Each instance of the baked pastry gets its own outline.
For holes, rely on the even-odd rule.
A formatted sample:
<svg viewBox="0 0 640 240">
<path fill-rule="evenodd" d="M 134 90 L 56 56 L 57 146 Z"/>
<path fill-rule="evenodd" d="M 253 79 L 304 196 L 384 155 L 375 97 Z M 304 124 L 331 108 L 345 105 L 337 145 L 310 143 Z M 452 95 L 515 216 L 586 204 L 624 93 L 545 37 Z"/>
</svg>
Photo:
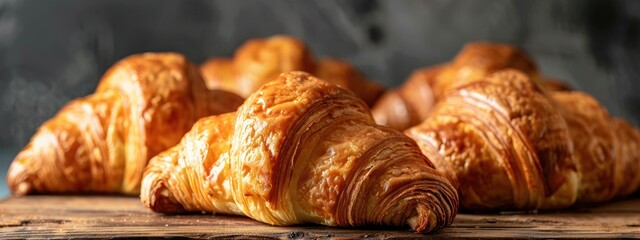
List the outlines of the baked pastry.
<svg viewBox="0 0 640 240">
<path fill-rule="evenodd" d="M 437 66 L 420 69 L 414 72 L 406 83 L 397 89 L 389 91 L 382 96 L 372 109 L 373 116 L 378 124 L 385 125 L 400 130 L 404 130 L 425 120 L 434 104 L 450 91 L 458 87 L 483 78 L 497 71 L 509 68 L 517 69 L 531 77 L 537 77 L 537 68 L 532 60 L 522 49 L 510 45 L 479 42 L 466 44 L 456 57 L 453 62 Z"/>
<path fill-rule="evenodd" d="M 300 41 L 292 37 L 284 36 L 275 36 L 264 39 L 254 39 L 247 42 L 236 51 L 235 55 L 232 59 L 220 58 L 212 58 L 201 65 L 200 70 L 209 89 L 221 89 L 235 93 L 245 98 L 257 90 L 264 84 L 270 81 L 281 73 L 291 71 L 304 71 L 312 73 L 321 79 L 336 84 L 353 92 L 371 107 L 375 101 L 383 92 L 383 88 L 374 82 L 366 79 L 361 73 L 348 63 L 335 59 L 327 58 L 316 61 L 308 48 Z"/>
<path fill-rule="evenodd" d="M 173 53 L 147 53 L 130 56 L 120 61 L 108 70 L 100 82 L 95 93 L 86 97 L 74 100 L 61 109 L 53 118 L 47 121 L 40 127 L 27 146 L 17 155 L 8 172 L 8 184 L 14 195 L 23 195 L 31 193 L 113 193 L 138 194 L 142 174 L 148 160 L 158 153 L 176 144 L 198 118 L 210 115 L 233 111 L 242 103 L 242 98 L 227 92 L 216 90 L 207 90 L 196 68 L 181 55 Z"/>
<path fill-rule="evenodd" d="M 619 172 L 614 173 L 615 182 L 620 184 L 616 187 L 618 191 L 617 194 L 620 197 L 625 197 L 637 192 L 640 187 L 640 161 L 640 131 L 624 120 L 616 118 L 612 118 L 611 122 L 613 131 L 616 139 L 615 150 L 616 164 L 620 163 Z"/>
<path fill-rule="evenodd" d="M 367 225 L 408 226 L 419 232 L 429 232 L 451 224 L 457 212 L 458 206 L 456 191 L 421 153 L 415 142 L 395 130 L 375 124 L 365 103 L 348 91 L 302 72 L 288 72 L 281 75 L 252 94 L 236 112 L 200 119 L 178 145 L 153 158 L 146 169 L 142 184 L 141 199 L 146 206 L 157 212 L 171 213 L 208 211 L 219 213 L 245 215 L 262 222 L 274 225 L 290 225 L 302 223 L 313 223 L 334 226 L 363 226 Z"/>
<path fill-rule="evenodd" d="M 401 131 L 418 124 L 425 120 L 428 116 L 433 106 L 436 102 L 434 90 L 432 87 L 437 79 L 438 74 L 445 68 L 450 67 L 447 65 L 440 65 L 436 66 L 419 69 L 413 72 L 405 83 L 401 87 L 385 92 L 378 100 L 372 108 L 372 114 L 377 124 L 387 126 Z"/>
<path fill-rule="evenodd" d="M 450 92 L 435 106 L 427 119 L 419 125 L 404 132 L 416 141 L 425 155 L 445 174 L 458 189 L 462 208 L 472 210 L 523 209 L 543 209 L 568 207 L 575 203 L 586 204 L 601 203 L 636 192 L 640 186 L 640 178 L 635 174 L 640 168 L 640 154 L 636 151 L 640 146 L 640 132 L 625 121 L 611 118 L 604 107 L 588 94 L 570 90 L 545 79 L 531 80 L 527 75 L 515 70 L 503 70 L 484 79 L 473 81 Z"/>
<path fill-rule="evenodd" d="M 528 54 L 523 50 L 515 46 L 503 44 L 499 44 L 483 42 L 473 42 L 465 45 L 461 51 L 456 57 L 449 67 L 444 69 L 439 75 L 433 86 L 435 99 L 440 99 L 448 93 L 458 87 L 484 78 L 495 72 L 506 69 L 515 69 L 531 78 L 538 78 L 538 72 L 537 67 Z"/>
<path fill-rule="evenodd" d="M 425 155 L 432 161 L 438 170 L 444 173 L 459 192 L 461 207 L 468 210 L 527 209 L 539 209 L 560 208 L 572 205 L 576 200 L 578 195 L 579 179 L 573 147 L 567 124 L 554 105 L 529 78 L 526 74 L 513 70 L 505 70 L 460 87 L 452 91 L 434 107 L 432 112 L 424 122 L 407 130 L 405 133 L 416 141 Z"/>
<path fill-rule="evenodd" d="M 640 168 L 640 134 L 638 130 L 623 120 L 610 117 L 606 109 L 591 96 L 585 93 L 574 91 L 550 93 L 551 99 L 556 102 L 568 125 L 571 133 L 580 175 L 580 182 L 578 202 L 582 204 L 602 203 L 617 197 L 627 196 L 637 191 L 640 186 L 640 178 L 638 172 Z"/>
<path fill-rule="evenodd" d="M 575 152 L 577 163 L 577 169 L 580 176 L 579 195 L 578 201 L 584 203 L 595 203 L 604 202 L 612 199 L 617 195 L 618 189 L 622 183 L 614 180 L 623 180 L 614 178 L 621 170 L 622 164 L 616 156 L 615 147 L 618 143 L 613 130 L 613 125 L 606 109 L 599 104 L 594 98 L 587 94 L 579 92 L 553 92 L 549 94 L 553 101 L 557 103 L 557 107 L 568 125 Z"/>
</svg>

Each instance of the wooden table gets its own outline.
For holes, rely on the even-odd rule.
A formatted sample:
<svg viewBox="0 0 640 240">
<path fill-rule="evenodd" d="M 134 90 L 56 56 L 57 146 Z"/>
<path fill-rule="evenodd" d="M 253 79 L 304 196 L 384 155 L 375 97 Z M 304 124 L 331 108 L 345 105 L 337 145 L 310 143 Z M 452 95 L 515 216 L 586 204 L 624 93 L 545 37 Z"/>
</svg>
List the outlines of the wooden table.
<svg viewBox="0 0 640 240">
<path fill-rule="evenodd" d="M 137 198 L 102 196 L 31 196 L 20 198 L 8 198 L 0 201 L 0 237 L 11 238 L 35 237 L 42 238 L 62 237 L 67 238 L 104 238 L 155 237 L 176 236 L 202 238 L 223 237 L 234 238 L 414 238 L 435 237 L 458 238 L 537 237 L 546 238 L 593 238 L 640 237 L 640 199 L 626 200 L 595 208 L 585 209 L 576 209 L 564 212 L 531 214 L 521 213 L 497 214 L 460 214 L 453 225 L 433 234 L 423 235 L 413 233 L 408 230 L 331 228 L 320 226 L 275 227 L 260 223 L 247 218 L 228 216 L 218 216 L 199 214 L 171 216 L 153 213 L 142 206 Z"/>
</svg>

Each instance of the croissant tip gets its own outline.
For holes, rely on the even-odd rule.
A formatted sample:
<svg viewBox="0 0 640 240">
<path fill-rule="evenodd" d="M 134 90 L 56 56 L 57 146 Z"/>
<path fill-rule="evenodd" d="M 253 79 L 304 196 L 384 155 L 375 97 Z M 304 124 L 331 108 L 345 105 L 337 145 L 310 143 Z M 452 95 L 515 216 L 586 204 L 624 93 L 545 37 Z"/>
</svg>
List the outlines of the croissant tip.
<svg viewBox="0 0 640 240">
<path fill-rule="evenodd" d="M 148 183 L 143 183 L 143 188 L 147 188 L 149 190 L 142 190 L 143 194 L 140 195 L 141 202 L 148 208 L 155 212 L 162 213 L 172 214 L 173 213 L 181 213 L 185 212 L 185 208 L 174 199 L 162 180 L 154 179 L 157 181 L 152 181 Z"/>
<path fill-rule="evenodd" d="M 18 184 L 16 184 L 18 185 L 10 190 L 12 191 L 14 196 L 22 196 L 26 195 L 31 192 L 31 190 L 32 188 L 30 183 L 26 182 L 22 182 Z"/>
<path fill-rule="evenodd" d="M 421 205 L 416 208 L 417 215 L 408 219 L 407 218 L 407 223 L 415 232 L 420 233 L 428 233 L 437 230 L 435 224 L 434 226 L 434 221 L 430 221 L 430 219 L 437 219 L 433 212 L 429 210 L 424 206 Z"/>
<path fill-rule="evenodd" d="M 14 160 L 14 162 L 9 169 L 7 176 L 7 183 L 11 191 L 14 196 L 23 196 L 28 194 L 33 191 L 33 184 L 29 180 L 27 169 L 21 164 Z"/>
</svg>

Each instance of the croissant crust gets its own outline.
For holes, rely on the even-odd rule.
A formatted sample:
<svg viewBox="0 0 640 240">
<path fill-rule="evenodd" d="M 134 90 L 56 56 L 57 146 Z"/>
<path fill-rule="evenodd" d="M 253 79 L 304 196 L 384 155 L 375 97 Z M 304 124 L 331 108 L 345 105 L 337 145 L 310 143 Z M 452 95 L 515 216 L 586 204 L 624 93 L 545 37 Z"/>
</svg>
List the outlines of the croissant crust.
<svg viewBox="0 0 640 240">
<path fill-rule="evenodd" d="M 200 120 L 178 145 L 151 160 L 145 174 L 141 198 L 145 205 L 158 212 L 208 211 L 244 215 L 263 222 L 275 225 L 288 225 L 302 223 L 314 223 L 335 226 L 357 226 L 370 225 L 409 226 L 419 232 L 429 232 L 451 224 L 458 208 L 457 195 L 452 185 L 437 171 L 412 140 L 398 132 L 375 124 L 365 103 L 350 92 L 301 72 L 292 72 L 282 74 L 250 96 L 237 112 Z"/>
<path fill-rule="evenodd" d="M 606 109 L 598 103 L 596 99 L 585 93 L 574 91 L 553 92 L 549 95 L 557 105 L 568 124 L 575 150 L 580 178 L 578 203 L 586 204 L 606 202 L 618 196 L 625 196 L 637 191 L 639 187 L 639 177 L 635 174 L 640 167 L 640 156 L 637 150 L 640 145 L 640 136 L 637 129 L 620 119 L 614 119 L 610 117 Z"/>
<path fill-rule="evenodd" d="M 526 75 L 514 70 L 506 70 L 491 75 L 487 78 L 457 88 L 435 106 L 430 116 L 418 126 L 408 129 L 405 133 L 416 141 L 426 156 L 433 161 L 437 169 L 444 172 L 458 190 L 461 198 L 461 206 L 466 209 L 477 210 L 512 209 L 538 209 L 566 207 L 574 203 L 577 197 L 578 177 L 572 144 L 567 126 L 561 115 L 554 106 L 530 80 Z"/>
</svg>

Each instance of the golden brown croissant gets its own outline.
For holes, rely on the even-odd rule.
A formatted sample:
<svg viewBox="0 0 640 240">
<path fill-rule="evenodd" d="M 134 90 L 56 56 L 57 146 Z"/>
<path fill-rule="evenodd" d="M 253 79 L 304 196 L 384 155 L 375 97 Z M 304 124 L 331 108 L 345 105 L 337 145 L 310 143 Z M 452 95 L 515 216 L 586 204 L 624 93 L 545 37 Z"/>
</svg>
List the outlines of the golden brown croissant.
<svg viewBox="0 0 640 240">
<path fill-rule="evenodd" d="M 83 192 L 138 194 L 142 174 L 148 160 L 158 153 L 176 144 L 198 118 L 210 115 L 233 111 L 243 102 L 241 98 L 228 92 L 207 90 L 196 68 L 181 55 L 172 53 L 155 54 L 147 53 L 128 57 L 115 64 L 104 76 L 93 95 L 75 100 L 68 104 L 53 117 L 42 125 L 25 148 L 20 152 L 12 164 L 8 173 L 8 183 L 14 195 L 22 195 L 30 193 L 76 193 Z"/>
<path fill-rule="evenodd" d="M 322 79 L 353 91 L 359 97 L 371 106 L 384 90 L 381 86 L 367 79 L 351 65 L 343 61 L 328 58 L 316 61 L 308 48 L 300 41 L 292 37 L 284 36 L 276 36 L 264 39 L 256 39 L 248 41 L 236 51 L 235 55 L 232 59 L 218 58 L 209 59 L 199 68 L 209 89 L 220 89 L 236 93 L 245 98 L 282 72 L 295 71 L 304 71 L 312 73 Z"/>
<path fill-rule="evenodd" d="M 588 203 L 594 203 L 607 201 L 615 197 L 618 191 L 617 189 L 621 184 L 620 182 L 616 183 L 614 176 L 619 175 L 622 165 L 617 160 L 614 146 L 617 144 L 616 138 L 612 129 L 613 125 L 607 111 L 594 98 L 587 94 L 578 92 L 552 92 L 550 96 L 555 101 L 569 128 L 575 151 L 578 169 L 580 175 L 579 194 L 578 201 Z"/>
<path fill-rule="evenodd" d="M 530 80 L 523 74 L 514 70 L 506 70 L 457 88 L 436 105 L 430 116 L 421 124 L 406 131 L 408 135 L 416 140 L 424 153 L 458 188 L 463 208 L 475 210 L 560 208 L 572 205 L 576 200 L 581 203 L 601 203 L 612 199 L 617 196 L 627 196 L 640 188 L 640 178 L 636 174 L 640 167 L 640 154 L 636 151 L 640 146 L 640 132 L 622 120 L 611 118 L 604 107 L 588 94 L 572 91 L 565 87 L 545 87 L 546 79 Z"/>
<path fill-rule="evenodd" d="M 452 63 L 416 70 L 405 84 L 398 88 L 385 93 L 376 103 L 372 109 L 373 116 L 378 124 L 385 125 L 400 130 L 404 130 L 425 120 L 433 105 L 449 92 L 457 87 L 483 78 L 497 71 L 508 68 L 515 68 L 531 76 L 537 76 L 537 68 L 529 56 L 521 49 L 511 45 L 477 42 L 466 45 L 456 57 Z"/>
<path fill-rule="evenodd" d="M 457 194 L 453 187 L 420 152 L 414 141 L 394 130 L 375 124 L 365 103 L 350 92 L 301 72 L 291 72 L 282 74 L 250 96 L 237 112 L 200 119 L 178 145 L 152 159 L 146 169 L 142 184 L 141 199 L 145 205 L 157 212 L 171 212 L 206 211 L 229 214 L 245 215 L 257 220 L 274 225 L 289 225 L 301 223 L 313 223 L 334 226 L 357 226 L 370 225 L 409 226 L 419 232 L 429 232 L 451 224 L 458 209 Z"/>
<path fill-rule="evenodd" d="M 640 178 L 638 172 L 640 168 L 640 132 L 623 120 L 611 118 L 606 109 L 602 106 L 591 96 L 585 93 L 573 91 L 574 92 L 554 92 L 550 93 L 551 98 L 556 102 L 568 125 L 571 133 L 580 175 L 579 194 L 578 201 L 582 203 L 601 203 L 612 199 L 617 196 L 626 196 L 637 191 L 640 186 Z"/>
<path fill-rule="evenodd" d="M 577 198 L 579 181 L 572 143 L 567 125 L 558 111 L 551 102 L 526 75 L 514 70 L 505 70 L 455 89 L 436 105 L 427 119 L 419 125 L 408 129 L 405 133 L 416 141 L 425 155 L 432 161 L 438 170 L 443 172 L 459 190 L 461 208 L 475 210 L 518 209 L 536 209 L 559 208 L 572 205 Z"/>
</svg>

